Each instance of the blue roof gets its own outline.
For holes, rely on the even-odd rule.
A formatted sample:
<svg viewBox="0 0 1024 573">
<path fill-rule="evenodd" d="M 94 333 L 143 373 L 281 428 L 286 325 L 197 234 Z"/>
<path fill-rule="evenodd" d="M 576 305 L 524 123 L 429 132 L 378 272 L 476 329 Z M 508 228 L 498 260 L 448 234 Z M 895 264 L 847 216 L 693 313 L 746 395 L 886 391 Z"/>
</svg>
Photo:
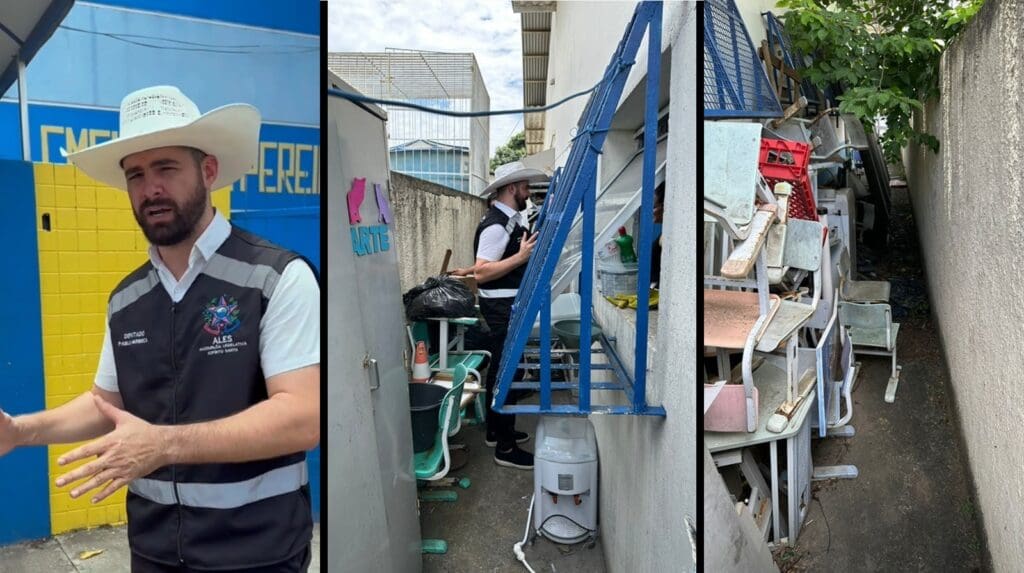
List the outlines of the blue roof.
<svg viewBox="0 0 1024 573">
<path fill-rule="evenodd" d="M 427 139 L 418 139 L 389 148 L 389 152 L 397 152 L 410 150 L 409 148 L 415 146 L 419 149 L 413 149 L 414 150 L 443 151 L 459 151 L 468 153 L 470 148 L 463 146 L 459 146 L 447 144 Z"/>
</svg>

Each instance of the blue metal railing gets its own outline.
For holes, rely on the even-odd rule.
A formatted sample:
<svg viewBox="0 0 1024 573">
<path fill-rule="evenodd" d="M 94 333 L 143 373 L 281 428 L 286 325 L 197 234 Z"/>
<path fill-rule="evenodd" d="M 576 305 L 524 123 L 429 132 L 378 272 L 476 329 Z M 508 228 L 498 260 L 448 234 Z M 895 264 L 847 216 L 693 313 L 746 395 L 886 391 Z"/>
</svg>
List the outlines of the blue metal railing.
<svg viewBox="0 0 1024 573">
<path fill-rule="evenodd" d="M 512 309 L 512 316 L 497 377 L 497 387 L 492 408 L 503 413 L 573 415 L 596 413 L 666 416 L 663 407 L 646 405 L 646 375 L 650 255 L 653 239 L 653 209 L 660 64 L 662 5 L 654 0 L 638 4 L 624 35 L 614 53 L 601 81 L 587 102 L 566 165 L 555 172 L 539 221 L 539 236 Z M 552 383 L 551 372 L 565 365 L 551 365 L 550 282 L 577 212 L 582 209 L 582 255 L 580 279 L 580 333 L 591 333 L 593 321 L 593 277 L 596 163 L 645 30 L 650 35 L 645 100 L 645 140 L 640 217 L 638 300 L 634 372 L 628 372 L 619 357 L 613 340 L 601 334 L 601 350 L 609 359 L 609 368 L 617 374 L 618 383 L 591 383 L 591 354 L 588 334 L 581 335 L 583 349 L 572 369 L 578 371 L 577 382 Z M 539 383 L 513 380 L 530 341 L 530 333 L 539 314 L 540 318 L 539 349 L 528 351 L 539 353 Z M 591 389 L 624 391 L 629 405 L 592 405 Z M 540 405 L 505 405 L 511 389 L 539 388 Z M 577 404 L 552 404 L 552 390 L 579 389 Z"/>
<path fill-rule="evenodd" d="M 783 111 L 772 89 L 764 69 L 753 47 L 750 37 L 733 0 L 706 0 L 704 10 L 704 118 L 753 118 L 780 117 Z"/>
</svg>

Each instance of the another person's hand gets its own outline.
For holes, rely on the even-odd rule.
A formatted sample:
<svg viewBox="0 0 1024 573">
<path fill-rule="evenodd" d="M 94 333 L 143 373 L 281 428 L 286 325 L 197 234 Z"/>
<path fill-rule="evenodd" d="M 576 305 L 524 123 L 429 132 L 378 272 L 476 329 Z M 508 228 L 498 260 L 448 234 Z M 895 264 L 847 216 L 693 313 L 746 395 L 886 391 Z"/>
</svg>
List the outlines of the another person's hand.
<svg viewBox="0 0 1024 573">
<path fill-rule="evenodd" d="M 91 478 L 71 491 L 71 497 L 76 498 L 105 484 L 105 488 L 92 498 L 92 503 L 97 503 L 137 478 L 143 477 L 167 464 L 168 438 L 167 427 L 151 424 L 107 402 L 99 396 L 93 395 L 98 410 L 115 424 L 115 430 L 62 456 L 57 460 L 61 466 L 96 455 L 96 459 L 61 476 L 55 481 L 58 488 L 82 479 Z"/>
<path fill-rule="evenodd" d="M 13 450 L 17 443 L 17 430 L 13 418 L 0 409 L 0 457 Z"/>
<path fill-rule="evenodd" d="M 527 238 L 521 239 L 518 255 L 520 257 L 521 261 L 525 263 L 531 255 L 536 243 L 539 234 L 535 232 Z"/>
</svg>

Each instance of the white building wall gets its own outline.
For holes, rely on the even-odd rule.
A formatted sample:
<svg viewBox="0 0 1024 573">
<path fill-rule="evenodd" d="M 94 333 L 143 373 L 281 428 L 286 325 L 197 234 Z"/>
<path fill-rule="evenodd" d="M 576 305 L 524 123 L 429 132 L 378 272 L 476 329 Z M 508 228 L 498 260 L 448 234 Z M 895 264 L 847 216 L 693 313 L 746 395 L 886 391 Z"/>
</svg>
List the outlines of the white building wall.
<svg viewBox="0 0 1024 573">
<path fill-rule="evenodd" d="M 611 573 L 693 571 L 692 550 L 685 519 L 697 521 L 695 436 L 696 414 L 696 310 L 695 306 L 696 168 L 695 118 L 697 101 L 695 86 L 699 24 L 694 3 L 672 1 L 663 5 L 662 52 L 672 46 L 670 124 L 664 242 L 661 307 L 651 318 L 657 329 L 651 333 L 648 375 L 648 403 L 665 406 L 667 417 L 593 416 L 601 455 L 600 485 L 600 513 L 603 543 L 608 569 Z M 553 102 L 598 82 L 634 11 L 634 2 L 559 2 L 552 21 L 547 102 Z M 585 97 L 547 112 L 545 144 L 555 148 L 558 166 L 565 163 L 573 130 L 587 102 Z M 618 346 L 628 369 L 633 369 L 634 311 L 620 311 L 595 295 L 595 316 L 609 335 L 618 336 Z M 604 174 L 620 166 L 636 148 L 631 136 L 637 125 L 609 133 L 602 159 Z M 643 91 L 647 67 L 647 43 L 645 38 L 623 92 L 623 101 L 635 88 Z"/>
</svg>

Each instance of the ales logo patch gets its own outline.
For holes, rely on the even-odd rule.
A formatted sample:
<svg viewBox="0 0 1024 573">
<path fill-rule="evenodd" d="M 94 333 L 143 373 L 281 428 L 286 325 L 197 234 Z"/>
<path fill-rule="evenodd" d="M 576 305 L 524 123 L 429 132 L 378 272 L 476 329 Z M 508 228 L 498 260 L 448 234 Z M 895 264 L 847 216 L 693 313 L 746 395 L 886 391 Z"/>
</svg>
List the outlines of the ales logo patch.
<svg viewBox="0 0 1024 573">
<path fill-rule="evenodd" d="M 230 334 L 236 330 L 241 325 L 238 304 L 234 298 L 223 295 L 221 297 L 212 299 L 207 305 L 203 312 L 204 326 L 205 331 L 215 336 Z"/>
<path fill-rule="evenodd" d="M 204 309 L 203 314 L 203 330 L 213 336 L 212 344 L 201 347 L 200 351 L 209 356 L 236 352 L 241 348 L 247 346 L 246 341 L 234 341 L 232 335 L 242 324 L 239 305 L 236 299 L 225 295 L 211 299 Z"/>
</svg>

